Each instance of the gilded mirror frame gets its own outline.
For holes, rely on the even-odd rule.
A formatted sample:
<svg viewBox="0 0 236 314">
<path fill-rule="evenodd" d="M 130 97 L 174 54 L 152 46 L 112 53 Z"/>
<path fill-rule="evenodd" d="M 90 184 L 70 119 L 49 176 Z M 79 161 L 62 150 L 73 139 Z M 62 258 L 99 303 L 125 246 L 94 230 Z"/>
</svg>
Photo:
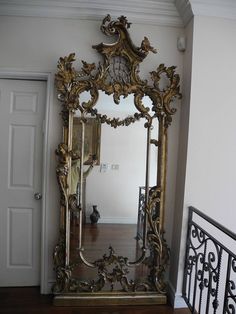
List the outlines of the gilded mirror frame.
<svg viewBox="0 0 236 314">
<path fill-rule="evenodd" d="M 54 267 L 56 274 L 56 282 L 53 287 L 53 292 L 56 296 L 54 303 L 58 305 L 73 305 L 110 304 L 127 304 L 136 297 L 137 304 L 158 303 L 166 303 L 166 285 L 164 277 L 169 258 L 169 249 L 164 237 L 164 217 L 166 182 L 167 145 L 167 131 L 172 121 L 172 116 L 177 110 L 170 105 L 175 98 L 181 98 L 179 82 L 179 75 L 175 73 L 175 66 L 166 67 L 164 64 L 160 64 L 155 71 L 150 72 L 151 83 L 139 77 L 139 66 L 150 52 L 157 53 L 146 36 L 142 41 L 140 47 L 136 47 L 131 40 L 128 30 L 130 24 L 123 15 L 113 22 L 108 14 L 102 22 L 101 30 L 105 35 L 115 37 L 115 42 L 111 44 L 102 43 L 93 47 L 102 57 L 104 61 L 96 65 L 82 61 L 82 68 L 78 71 L 74 69 L 75 53 L 58 60 L 58 71 L 55 77 L 55 82 L 62 108 L 61 115 L 63 123 L 63 139 L 56 151 L 59 163 L 56 170 L 60 193 L 60 231 L 59 240 L 54 251 Z M 146 168 L 145 201 L 144 208 L 145 214 L 143 248 L 143 253 L 140 259 L 131 264 L 125 256 L 117 256 L 113 248 L 109 248 L 110 253 L 92 263 L 88 262 L 83 256 L 82 235 L 83 196 L 71 193 L 71 173 L 72 161 L 76 154 L 72 147 L 73 129 L 73 121 L 76 111 L 80 112 L 82 139 L 86 122 L 86 114 L 89 114 L 101 123 L 105 123 L 115 128 L 122 126 L 127 126 L 141 119 L 145 121 L 145 126 L 147 134 L 147 161 L 149 157 L 150 146 L 154 145 L 157 149 L 157 178 L 155 186 L 149 187 L 148 182 L 149 172 Z M 80 281 L 72 277 L 72 272 L 77 263 L 70 260 L 70 215 L 74 210 L 80 214 L 79 257 L 88 267 L 97 267 L 98 277 L 89 281 Z M 99 98 L 99 91 L 103 91 L 108 95 L 112 95 L 115 104 L 119 105 L 121 95 L 126 98 L 129 94 L 134 94 L 134 104 L 137 110 L 135 114 L 122 119 L 105 115 L 98 112 L 96 105 Z M 126 268 L 141 263 L 148 265 L 149 273 L 145 282 L 136 282 L 125 277 Z M 120 282 L 121 291 L 103 291 L 104 284 L 110 280 Z M 83 191 L 83 148 L 81 145 L 80 168 L 80 191 Z M 158 119 L 158 138 L 152 138 L 150 130 L 154 119 Z M 80 95 L 85 91 L 90 93 L 90 101 L 80 103 Z M 152 108 L 145 107 L 143 96 L 148 96 L 152 103 Z M 107 267 L 113 265 L 112 279 L 108 275 Z M 165 88 L 161 88 L 161 80 L 164 75 L 167 82 Z M 114 66 L 117 62 L 122 66 L 117 74 Z M 146 252 L 148 246 L 152 257 L 146 258 Z"/>
</svg>

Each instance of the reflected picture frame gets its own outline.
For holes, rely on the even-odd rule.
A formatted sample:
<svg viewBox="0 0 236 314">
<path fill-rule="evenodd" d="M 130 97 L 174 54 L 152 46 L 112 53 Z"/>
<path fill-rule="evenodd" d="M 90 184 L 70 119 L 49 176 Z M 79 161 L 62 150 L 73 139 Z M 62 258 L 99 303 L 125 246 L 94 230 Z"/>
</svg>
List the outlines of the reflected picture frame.
<svg viewBox="0 0 236 314">
<path fill-rule="evenodd" d="M 101 122 L 95 118 L 86 118 L 85 128 L 84 143 L 84 165 L 90 165 L 93 161 L 95 165 L 100 165 L 100 157 L 101 135 Z M 81 133 L 82 129 L 81 122 L 81 118 L 79 117 L 73 117 L 73 125 L 72 144 L 72 148 L 73 152 L 77 154 L 79 157 L 81 154 L 80 150 L 81 144 Z"/>
</svg>

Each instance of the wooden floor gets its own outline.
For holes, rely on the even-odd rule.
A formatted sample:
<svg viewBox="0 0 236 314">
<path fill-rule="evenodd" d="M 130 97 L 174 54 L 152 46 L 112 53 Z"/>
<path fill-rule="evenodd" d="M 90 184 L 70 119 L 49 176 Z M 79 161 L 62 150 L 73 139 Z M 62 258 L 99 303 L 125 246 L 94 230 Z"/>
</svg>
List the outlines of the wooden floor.
<svg viewBox="0 0 236 314">
<path fill-rule="evenodd" d="M 52 305 L 53 296 L 49 295 L 40 295 L 39 288 L 37 287 L 31 287 L 29 288 L 0 288 L 0 314 L 69 314 L 137 314 L 189 314 L 190 312 L 186 309 L 182 309 L 174 310 L 169 306 L 134 306 L 104 307 L 95 307 L 91 308 L 75 307 L 57 307 Z"/>
<path fill-rule="evenodd" d="M 137 226 L 134 224 L 93 224 L 88 223 L 83 225 L 83 235 L 82 242 L 84 250 L 83 253 L 84 258 L 89 262 L 93 263 L 94 261 L 102 258 L 104 254 L 109 255 L 109 248 L 111 245 L 118 256 L 123 256 L 129 259 L 130 262 L 138 261 L 142 254 L 141 247 L 139 242 L 135 238 L 137 234 Z M 96 279 L 98 275 L 96 268 L 90 268 L 83 263 L 79 257 L 78 252 L 79 227 L 74 222 L 71 226 L 70 253 L 70 258 L 77 261 L 78 267 L 73 271 L 72 276 L 81 280 L 89 280 Z M 140 265 L 140 266 L 128 268 L 127 278 L 130 280 L 145 280 L 148 275 L 148 267 L 144 265 Z M 121 288 L 118 282 L 113 289 L 119 289 Z M 110 286 L 104 288 L 110 290 Z"/>
<path fill-rule="evenodd" d="M 40 291 L 38 287 L 26 287 L 24 288 L 0 288 L 0 314 L 78 314 L 136 314 L 189 314 L 190 312 L 186 309 L 173 310 L 170 306 L 165 306 L 161 305 L 157 306 L 135 306 L 135 303 L 131 306 L 117 306 L 95 307 L 61 307 L 53 305 L 53 295 L 40 295 Z M 95 226 L 89 225 L 85 228 L 85 235 L 83 243 L 89 255 L 88 258 L 94 260 L 97 258 L 101 258 L 111 244 L 118 250 L 118 254 L 123 254 L 132 260 L 136 257 L 137 251 L 136 247 L 137 243 L 134 239 L 136 234 L 136 226 L 128 225 L 118 226 L 120 225 L 104 225 L 100 224 Z M 74 244 L 74 250 L 72 244 L 72 256 L 76 254 L 77 239 L 76 234 L 77 230 L 76 225 L 72 228 L 71 243 Z M 86 276 L 88 276 L 88 269 L 86 269 Z M 82 275 L 80 271 L 80 277 Z"/>
</svg>

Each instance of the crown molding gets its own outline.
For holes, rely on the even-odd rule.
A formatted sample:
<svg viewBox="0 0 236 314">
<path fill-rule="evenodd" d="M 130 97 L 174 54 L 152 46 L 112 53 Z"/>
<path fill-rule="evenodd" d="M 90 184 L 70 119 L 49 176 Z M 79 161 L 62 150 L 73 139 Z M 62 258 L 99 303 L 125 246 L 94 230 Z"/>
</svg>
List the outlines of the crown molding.
<svg viewBox="0 0 236 314">
<path fill-rule="evenodd" d="M 175 4 L 178 11 L 183 21 L 184 25 L 185 27 L 191 19 L 192 19 L 193 15 L 192 7 L 190 1 L 188 0 L 175 0 Z"/>
<path fill-rule="evenodd" d="M 100 20 L 109 13 L 111 16 L 116 17 L 124 14 L 131 22 L 136 23 L 168 26 L 179 27 L 183 27 L 183 23 L 175 6 L 174 0 L 121 0 L 117 1 L 111 0 L 63 0 L 0 0 L 0 16 L 21 16 L 65 18 L 95 20 Z"/>
<path fill-rule="evenodd" d="M 184 25 L 186 26 L 193 16 L 200 16 L 217 17 L 231 19 L 236 20 L 236 1 L 234 0 L 175 0 L 175 4 L 177 9 L 179 13 L 182 18 Z"/>
<path fill-rule="evenodd" d="M 0 16 L 20 16 L 64 18 L 74 19 L 95 20 L 101 21 L 108 13 L 115 17 L 125 15 L 131 22 L 135 23 L 166 26 L 179 27 L 186 26 L 193 16 L 198 16 L 221 17 L 236 20 L 236 0 L 121 0 L 117 1 L 113 0 L 30 0 L 0 0 Z"/>
</svg>

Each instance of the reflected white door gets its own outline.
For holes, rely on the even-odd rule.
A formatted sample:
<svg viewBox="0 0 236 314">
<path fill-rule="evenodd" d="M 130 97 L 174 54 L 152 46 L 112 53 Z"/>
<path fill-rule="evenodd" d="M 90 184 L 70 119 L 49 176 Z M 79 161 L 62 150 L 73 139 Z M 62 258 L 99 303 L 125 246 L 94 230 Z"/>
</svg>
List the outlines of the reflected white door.
<svg viewBox="0 0 236 314">
<path fill-rule="evenodd" d="M 41 193 L 42 173 L 43 127 L 43 121 L 45 106 L 46 82 L 38 81 L 16 80 L 0 79 L 0 189 L 0 286 L 26 286 L 39 285 L 40 281 L 40 247 L 41 213 L 41 200 L 35 200 L 35 193 Z"/>
</svg>

